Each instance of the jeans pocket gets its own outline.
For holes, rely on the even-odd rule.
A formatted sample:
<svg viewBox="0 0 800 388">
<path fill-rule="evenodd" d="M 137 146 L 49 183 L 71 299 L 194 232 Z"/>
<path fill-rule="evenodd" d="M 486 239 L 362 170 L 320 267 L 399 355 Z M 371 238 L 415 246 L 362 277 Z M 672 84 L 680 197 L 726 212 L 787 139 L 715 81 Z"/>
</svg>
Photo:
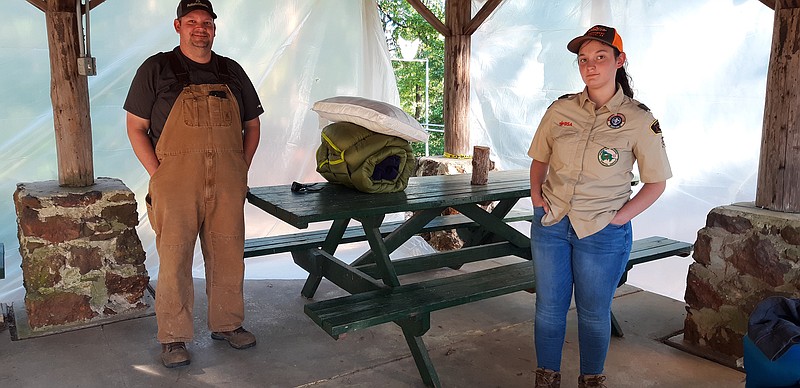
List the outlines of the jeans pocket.
<svg viewBox="0 0 800 388">
<path fill-rule="evenodd" d="M 543 206 L 534 206 L 533 209 L 533 214 L 532 221 L 540 225 L 543 218 L 546 214 L 545 210 Z"/>
</svg>

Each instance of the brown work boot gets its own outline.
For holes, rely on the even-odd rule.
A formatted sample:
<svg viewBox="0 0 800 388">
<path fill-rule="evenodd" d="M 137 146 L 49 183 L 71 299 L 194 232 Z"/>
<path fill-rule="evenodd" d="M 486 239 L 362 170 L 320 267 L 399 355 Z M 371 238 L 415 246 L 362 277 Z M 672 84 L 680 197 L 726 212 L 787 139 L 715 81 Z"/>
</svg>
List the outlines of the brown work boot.
<svg viewBox="0 0 800 388">
<path fill-rule="evenodd" d="M 606 380 L 606 376 L 602 374 L 595 375 L 580 375 L 578 381 L 578 388 L 606 388 L 604 381 Z"/>
<path fill-rule="evenodd" d="M 552 370 L 541 368 L 537 368 L 535 372 L 536 379 L 535 380 L 535 388 L 560 388 L 561 376 L 559 372 Z"/>
<path fill-rule="evenodd" d="M 256 339 L 254 335 L 246 330 L 242 326 L 232 331 L 222 332 L 212 332 L 211 337 L 216 340 L 226 340 L 234 349 L 245 349 L 256 345 Z"/>
<path fill-rule="evenodd" d="M 162 348 L 161 359 L 164 366 L 168 368 L 172 368 L 191 364 L 190 363 L 190 355 L 184 342 L 171 342 L 173 343 L 162 344 Z"/>
</svg>

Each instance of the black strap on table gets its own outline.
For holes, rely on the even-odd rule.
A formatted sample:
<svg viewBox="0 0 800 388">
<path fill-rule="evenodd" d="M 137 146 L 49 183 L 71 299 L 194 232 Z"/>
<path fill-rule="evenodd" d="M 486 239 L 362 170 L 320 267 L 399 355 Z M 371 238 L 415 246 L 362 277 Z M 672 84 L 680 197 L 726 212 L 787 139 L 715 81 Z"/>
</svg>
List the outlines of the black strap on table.
<svg viewBox="0 0 800 388">
<path fill-rule="evenodd" d="M 317 192 L 325 188 L 323 187 L 315 187 L 318 183 L 304 184 L 297 182 L 293 182 L 290 189 L 293 192 L 302 193 L 313 192 Z"/>
</svg>

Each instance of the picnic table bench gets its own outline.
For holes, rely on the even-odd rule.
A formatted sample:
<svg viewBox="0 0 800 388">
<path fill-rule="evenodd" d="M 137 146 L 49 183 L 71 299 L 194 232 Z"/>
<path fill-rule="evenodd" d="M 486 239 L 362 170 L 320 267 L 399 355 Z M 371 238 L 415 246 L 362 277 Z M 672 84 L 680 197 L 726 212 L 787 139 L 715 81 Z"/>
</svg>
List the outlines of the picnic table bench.
<svg viewBox="0 0 800 388">
<path fill-rule="evenodd" d="M 247 240 L 245 257 L 289 251 L 296 263 L 308 272 L 309 276 L 301 292 L 305 297 L 312 298 L 323 276 L 351 295 L 305 304 L 305 313 L 334 339 L 347 332 L 394 321 L 401 328 L 423 381 L 428 387 L 441 385 L 422 338 L 430 327 L 430 312 L 522 290 L 535 291 L 529 238 L 509 225 L 511 221 L 530 220 L 530 213 L 511 211 L 518 200 L 530 196 L 528 170 L 490 172 L 488 185 L 470 185 L 470 174 L 443 176 L 413 177 L 404 192 L 380 194 L 361 193 L 336 184 L 320 183 L 321 191 L 301 193 L 291 192 L 290 185 L 250 188 L 248 202 L 301 230 L 314 222 L 333 221 L 330 229 Z M 393 260 L 388 255 L 417 233 L 457 228 L 465 244 L 461 249 Z M 676 254 L 688 255 L 692 245 L 662 238 L 649 238 L 635 242 L 628 269 L 636 264 Z M 515 255 L 521 260 L 474 272 L 461 273 L 436 279 L 401 283 L 397 276 L 442 268 L 457 268 L 466 263 Z M 340 244 L 368 240 L 369 250 L 349 264 L 337 258 L 334 253 Z M 385 215 L 400 212 L 415 212 L 408 220 L 383 223 Z M 441 216 L 442 211 L 449 207 L 459 211 L 458 215 Z M 478 205 L 497 200 L 490 213 Z M 361 226 L 348 226 L 351 219 L 359 221 Z"/>
<path fill-rule="evenodd" d="M 535 289 L 533 266 L 530 262 L 521 262 L 502 267 L 497 267 L 455 276 L 454 279 L 442 278 L 396 287 L 390 290 L 384 289 L 326 300 L 305 305 L 305 312 L 333 338 L 348 332 L 427 313 L 445 308 L 517 291 Z M 673 256 L 688 256 L 692 249 L 692 244 L 657 236 L 653 236 L 633 242 L 630 258 L 619 287 L 626 282 L 627 273 L 635 265 Z M 620 338 L 624 335 L 612 312 L 612 333 Z M 427 317 L 422 321 L 430 321 Z"/>
</svg>

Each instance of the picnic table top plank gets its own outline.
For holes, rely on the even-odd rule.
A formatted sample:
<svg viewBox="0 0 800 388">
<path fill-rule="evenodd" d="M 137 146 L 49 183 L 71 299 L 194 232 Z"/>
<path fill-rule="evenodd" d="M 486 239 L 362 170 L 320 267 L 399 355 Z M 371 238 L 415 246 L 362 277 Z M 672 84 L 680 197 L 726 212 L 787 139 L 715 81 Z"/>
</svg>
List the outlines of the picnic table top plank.
<svg viewBox="0 0 800 388">
<path fill-rule="evenodd" d="M 249 190 L 248 199 L 251 203 L 293 226 L 299 228 L 306 228 L 309 223 L 339 219 L 370 217 L 406 211 L 414 211 L 433 208 L 507 199 L 516 199 L 529 196 L 529 174 L 527 170 L 492 171 L 489 176 L 489 185 L 470 185 L 471 174 L 413 177 L 404 191 L 392 193 L 363 193 L 338 184 L 323 182 L 317 184 L 316 188 L 323 188 L 319 191 L 300 193 L 291 192 L 290 185 L 254 187 Z"/>
</svg>

